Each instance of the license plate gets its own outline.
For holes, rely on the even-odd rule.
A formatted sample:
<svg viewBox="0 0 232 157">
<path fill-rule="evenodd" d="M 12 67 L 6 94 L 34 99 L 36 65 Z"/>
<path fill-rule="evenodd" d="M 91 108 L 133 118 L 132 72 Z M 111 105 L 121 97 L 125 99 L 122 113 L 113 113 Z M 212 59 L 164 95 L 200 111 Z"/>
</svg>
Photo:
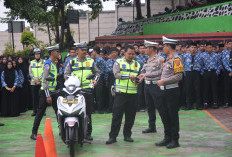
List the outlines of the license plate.
<svg viewBox="0 0 232 157">
<path fill-rule="evenodd" d="M 73 98 L 71 99 L 63 99 L 63 103 L 73 104 L 76 103 L 74 104 L 78 103 L 78 100 Z"/>
</svg>

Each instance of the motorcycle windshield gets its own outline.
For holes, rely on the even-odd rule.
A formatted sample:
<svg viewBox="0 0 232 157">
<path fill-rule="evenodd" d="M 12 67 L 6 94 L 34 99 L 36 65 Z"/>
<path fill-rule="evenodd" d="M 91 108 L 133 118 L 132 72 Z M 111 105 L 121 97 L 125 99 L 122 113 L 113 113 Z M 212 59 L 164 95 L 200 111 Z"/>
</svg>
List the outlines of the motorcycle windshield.
<svg viewBox="0 0 232 157">
<path fill-rule="evenodd" d="M 80 86 L 80 81 L 78 77 L 76 76 L 70 76 L 65 82 L 64 84 L 66 88 L 69 86 L 81 87 Z"/>
</svg>

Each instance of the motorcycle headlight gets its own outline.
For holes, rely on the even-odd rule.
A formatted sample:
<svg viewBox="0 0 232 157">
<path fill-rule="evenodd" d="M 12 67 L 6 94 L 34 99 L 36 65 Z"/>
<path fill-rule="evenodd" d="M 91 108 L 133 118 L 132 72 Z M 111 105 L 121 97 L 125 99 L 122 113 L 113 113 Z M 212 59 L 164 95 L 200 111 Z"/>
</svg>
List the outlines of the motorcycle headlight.
<svg viewBox="0 0 232 157">
<path fill-rule="evenodd" d="M 67 90 L 71 93 L 75 90 L 75 86 L 73 85 L 69 85 L 67 88 Z"/>
</svg>

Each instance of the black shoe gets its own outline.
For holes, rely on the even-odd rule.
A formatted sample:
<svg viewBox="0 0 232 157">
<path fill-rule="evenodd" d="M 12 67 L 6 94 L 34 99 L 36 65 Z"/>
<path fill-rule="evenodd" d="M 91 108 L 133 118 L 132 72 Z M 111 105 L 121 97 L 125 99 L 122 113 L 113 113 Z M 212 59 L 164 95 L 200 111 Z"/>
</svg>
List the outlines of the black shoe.
<svg viewBox="0 0 232 157">
<path fill-rule="evenodd" d="M 139 112 L 145 112 L 145 109 L 140 109 Z"/>
<path fill-rule="evenodd" d="M 107 142 L 106 140 L 106 144 L 112 144 L 117 142 L 116 138 L 109 138 Z"/>
<path fill-rule="evenodd" d="M 4 126 L 4 124 L 0 123 L 0 126 Z"/>
<path fill-rule="evenodd" d="M 35 134 L 33 134 L 29 137 L 33 140 L 36 140 L 37 139 L 37 135 Z"/>
<path fill-rule="evenodd" d="M 31 116 L 35 116 L 36 114 L 34 111 L 31 115 Z"/>
<path fill-rule="evenodd" d="M 130 142 L 134 142 L 134 140 L 130 137 L 124 137 L 124 141 Z"/>
<path fill-rule="evenodd" d="M 204 103 L 204 109 L 208 109 L 209 106 L 208 103 Z"/>
<path fill-rule="evenodd" d="M 146 134 L 147 133 L 156 133 L 158 131 L 154 128 L 149 128 L 147 129 L 142 131 L 142 133 Z"/>
<path fill-rule="evenodd" d="M 93 141 L 93 137 L 90 135 L 88 135 L 84 138 L 89 141 Z"/>
<path fill-rule="evenodd" d="M 169 149 L 180 147 L 179 142 L 175 140 L 173 140 L 165 147 Z"/>
<path fill-rule="evenodd" d="M 192 110 L 193 109 L 193 105 L 189 104 L 188 106 L 187 104 L 186 110 Z"/>
<path fill-rule="evenodd" d="M 187 107 L 186 106 L 182 106 L 181 109 L 183 110 L 187 110 Z"/>
<path fill-rule="evenodd" d="M 225 103 L 224 108 L 228 108 L 229 107 L 229 103 Z"/>
<path fill-rule="evenodd" d="M 164 146 L 168 145 L 169 142 L 170 144 L 170 139 L 166 138 L 163 139 L 163 140 L 157 143 L 154 144 L 157 146 Z"/>
<path fill-rule="evenodd" d="M 98 113 L 100 114 L 104 114 L 104 111 L 99 111 Z"/>
<path fill-rule="evenodd" d="M 213 109 L 218 109 L 220 107 L 216 104 L 218 103 L 214 103 L 213 105 Z"/>
</svg>

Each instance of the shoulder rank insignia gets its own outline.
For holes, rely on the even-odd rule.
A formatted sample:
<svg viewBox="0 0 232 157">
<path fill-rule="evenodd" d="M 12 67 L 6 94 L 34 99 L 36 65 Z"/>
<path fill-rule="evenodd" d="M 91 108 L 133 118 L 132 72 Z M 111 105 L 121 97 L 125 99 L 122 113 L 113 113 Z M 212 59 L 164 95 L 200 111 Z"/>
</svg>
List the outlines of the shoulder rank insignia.
<svg viewBox="0 0 232 157">
<path fill-rule="evenodd" d="M 175 59 L 174 60 L 174 73 L 180 73 L 184 71 L 183 69 L 183 65 L 180 59 L 181 58 L 177 58 Z"/>
</svg>

